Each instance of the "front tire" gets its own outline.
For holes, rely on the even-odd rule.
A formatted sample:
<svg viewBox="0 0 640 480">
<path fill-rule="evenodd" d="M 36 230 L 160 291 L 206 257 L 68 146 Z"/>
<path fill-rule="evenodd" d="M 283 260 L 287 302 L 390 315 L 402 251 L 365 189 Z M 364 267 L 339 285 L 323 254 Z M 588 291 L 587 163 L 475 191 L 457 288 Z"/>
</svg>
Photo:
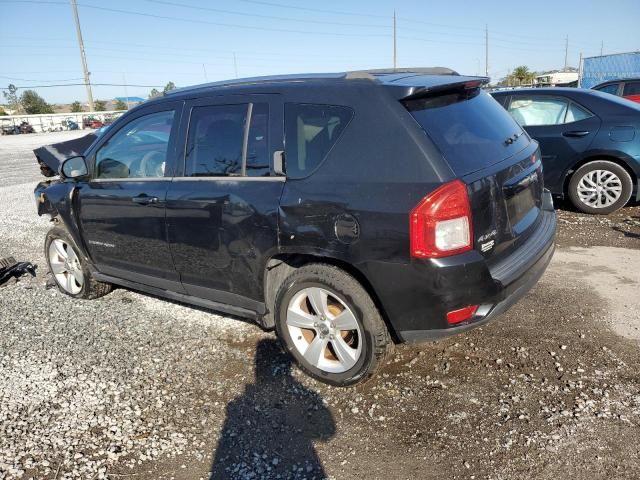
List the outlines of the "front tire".
<svg viewBox="0 0 640 480">
<path fill-rule="evenodd" d="M 107 295 L 112 289 L 112 285 L 107 283 L 99 282 L 94 279 L 88 266 L 75 243 L 67 232 L 62 228 L 57 226 L 50 229 L 45 240 L 45 255 L 49 269 L 60 291 L 74 298 L 92 299 Z"/>
<path fill-rule="evenodd" d="M 609 214 L 623 207 L 630 199 L 633 188 L 633 183 L 630 175 L 623 167 L 611 161 L 600 160 L 590 162 L 580 167 L 572 176 L 569 183 L 569 196 L 573 205 L 582 212 L 592 214 Z"/>
<path fill-rule="evenodd" d="M 310 264 L 299 268 L 284 281 L 276 295 L 275 312 L 276 331 L 283 346 L 294 357 L 302 371 L 322 382 L 336 386 L 346 386 L 363 382 L 370 378 L 384 362 L 393 347 L 390 336 L 382 317 L 371 298 L 359 282 L 340 268 L 323 264 Z"/>
</svg>

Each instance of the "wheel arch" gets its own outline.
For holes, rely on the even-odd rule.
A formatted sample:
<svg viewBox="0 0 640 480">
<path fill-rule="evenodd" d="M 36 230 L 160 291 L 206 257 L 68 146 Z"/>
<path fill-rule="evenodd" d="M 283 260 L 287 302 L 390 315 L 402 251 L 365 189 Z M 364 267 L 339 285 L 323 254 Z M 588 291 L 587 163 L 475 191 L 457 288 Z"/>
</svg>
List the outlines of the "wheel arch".
<svg viewBox="0 0 640 480">
<path fill-rule="evenodd" d="M 375 290 L 364 274 L 356 267 L 349 263 L 337 258 L 305 253 L 287 253 L 274 255 L 266 263 L 264 274 L 264 291 L 265 303 L 268 313 L 264 316 L 263 321 L 266 328 L 274 328 L 275 324 L 274 311 L 277 291 L 287 277 L 297 269 L 305 265 L 313 263 L 320 263 L 334 266 L 344 271 L 353 277 L 360 283 L 370 296 L 384 321 L 394 343 L 399 343 L 400 341 Z"/>
</svg>

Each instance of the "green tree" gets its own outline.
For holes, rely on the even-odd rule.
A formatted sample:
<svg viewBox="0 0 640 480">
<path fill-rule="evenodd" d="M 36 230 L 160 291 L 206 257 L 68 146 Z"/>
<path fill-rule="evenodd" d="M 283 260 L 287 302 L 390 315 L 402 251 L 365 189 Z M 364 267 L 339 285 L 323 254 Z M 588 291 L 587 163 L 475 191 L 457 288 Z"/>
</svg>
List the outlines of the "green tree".
<svg viewBox="0 0 640 480">
<path fill-rule="evenodd" d="M 95 111 L 105 111 L 106 109 L 106 101 L 100 100 L 96 100 L 95 102 L 94 100 L 94 105 Z"/>
<path fill-rule="evenodd" d="M 128 110 L 128 106 L 127 105 L 124 101 L 120 100 L 117 100 L 114 108 L 116 110 Z"/>
<path fill-rule="evenodd" d="M 6 116 L 8 115 L 4 109 L 5 108 L 0 107 L 0 116 Z"/>
<path fill-rule="evenodd" d="M 532 83 L 535 77 L 535 72 L 530 71 L 528 67 L 524 65 L 516 67 L 511 75 L 515 81 L 517 81 L 518 85 L 522 85 L 524 83 Z"/>
<path fill-rule="evenodd" d="M 162 95 L 162 93 L 155 88 L 153 88 L 150 92 L 149 97 L 150 99 L 158 97 Z"/>
<path fill-rule="evenodd" d="M 43 98 L 39 96 L 37 92 L 33 90 L 27 90 L 23 92 L 20 98 L 20 102 L 22 106 L 27 114 L 40 114 L 53 113 L 53 108 Z"/>
<path fill-rule="evenodd" d="M 171 81 L 169 81 L 165 86 L 163 90 L 164 95 L 165 94 L 172 90 L 176 89 L 176 85 Z"/>
<path fill-rule="evenodd" d="M 71 112 L 75 113 L 80 112 L 84 111 L 83 110 L 81 103 L 78 101 L 74 101 L 71 105 Z"/>
<path fill-rule="evenodd" d="M 8 104 L 9 108 L 16 112 L 20 112 L 20 108 L 19 99 L 17 93 L 17 89 L 14 84 L 9 84 L 6 90 L 3 90 L 3 95 Z"/>
</svg>

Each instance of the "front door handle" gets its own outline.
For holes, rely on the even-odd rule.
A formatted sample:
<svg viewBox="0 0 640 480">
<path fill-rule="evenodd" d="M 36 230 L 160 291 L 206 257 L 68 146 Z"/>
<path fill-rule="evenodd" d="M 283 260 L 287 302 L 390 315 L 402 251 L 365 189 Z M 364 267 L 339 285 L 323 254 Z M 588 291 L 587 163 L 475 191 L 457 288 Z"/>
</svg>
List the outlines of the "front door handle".
<svg viewBox="0 0 640 480">
<path fill-rule="evenodd" d="M 566 137 L 582 137 L 586 136 L 591 132 L 587 131 L 567 131 L 562 133 L 562 135 Z"/>
<path fill-rule="evenodd" d="M 140 204 L 143 205 L 155 204 L 159 201 L 158 197 L 144 195 L 144 194 L 132 198 L 132 202 Z"/>
</svg>

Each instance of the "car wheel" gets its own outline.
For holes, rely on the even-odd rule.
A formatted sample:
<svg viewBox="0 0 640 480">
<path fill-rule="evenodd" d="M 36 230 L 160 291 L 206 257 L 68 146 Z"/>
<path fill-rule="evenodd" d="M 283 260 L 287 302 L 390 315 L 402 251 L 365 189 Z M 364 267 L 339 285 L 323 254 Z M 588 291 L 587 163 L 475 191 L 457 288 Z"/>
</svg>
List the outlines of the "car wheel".
<svg viewBox="0 0 640 480">
<path fill-rule="evenodd" d="M 105 295 L 113 289 L 111 284 L 96 281 L 91 274 L 87 264 L 82 257 L 76 245 L 66 231 L 60 227 L 53 227 L 47 234 L 45 242 L 45 255 L 49 269 L 60 291 L 72 297 L 86 299 L 94 299 Z"/>
<path fill-rule="evenodd" d="M 569 184 L 569 196 L 574 206 L 582 212 L 593 214 L 609 214 L 623 207 L 629 200 L 632 194 L 633 186 L 631 177 L 627 171 L 619 165 L 609 161 L 599 160 L 585 164 L 572 174 Z"/>
<path fill-rule="evenodd" d="M 302 370 L 322 382 L 336 386 L 346 386 L 365 381 L 370 378 L 383 363 L 393 346 L 385 323 L 371 298 L 359 282 L 350 275 L 337 267 L 321 264 L 309 264 L 298 269 L 283 282 L 276 296 L 276 331 L 284 347 L 295 359 Z"/>
</svg>

